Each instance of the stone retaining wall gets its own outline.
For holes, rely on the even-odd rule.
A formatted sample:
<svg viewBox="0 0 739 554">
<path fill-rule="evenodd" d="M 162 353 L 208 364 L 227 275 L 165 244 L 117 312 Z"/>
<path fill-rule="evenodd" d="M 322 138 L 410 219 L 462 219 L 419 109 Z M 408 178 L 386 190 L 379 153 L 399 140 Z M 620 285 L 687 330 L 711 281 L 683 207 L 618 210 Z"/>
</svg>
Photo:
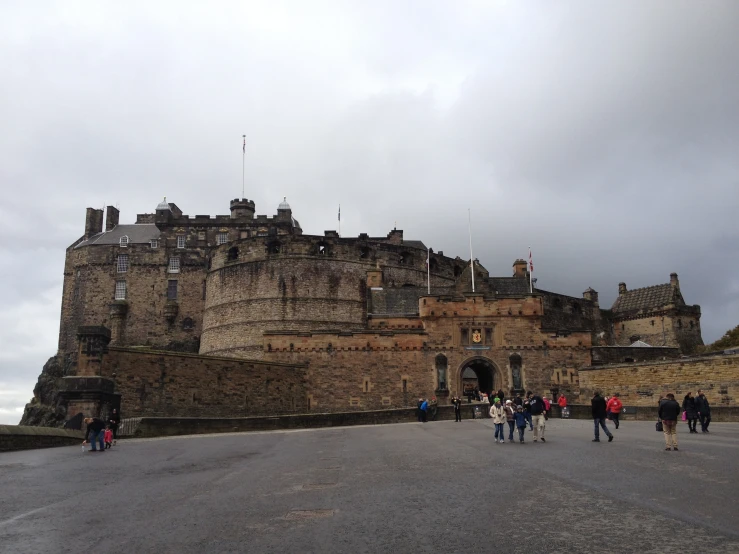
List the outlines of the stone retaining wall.
<svg viewBox="0 0 739 554">
<path fill-rule="evenodd" d="M 53 428 L 41 427 L 6 425 L 0 425 L 0 452 L 61 446 L 79 445 L 84 439 L 84 432 Z"/>
</svg>

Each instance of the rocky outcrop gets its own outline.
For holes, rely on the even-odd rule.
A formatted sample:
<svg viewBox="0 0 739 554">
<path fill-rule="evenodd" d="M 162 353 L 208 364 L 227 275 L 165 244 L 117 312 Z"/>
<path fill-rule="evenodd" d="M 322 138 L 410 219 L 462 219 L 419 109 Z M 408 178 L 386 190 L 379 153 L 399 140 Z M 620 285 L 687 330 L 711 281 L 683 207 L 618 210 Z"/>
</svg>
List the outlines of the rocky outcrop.
<svg viewBox="0 0 739 554">
<path fill-rule="evenodd" d="M 34 390 L 34 396 L 31 402 L 26 405 L 20 424 L 28 426 L 62 427 L 67 415 L 66 407 L 59 400 L 59 393 L 61 386 L 61 380 L 65 373 L 64 367 L 59 357 L 55 356 L 49 359 L 44 366 Z"/>
</svg>

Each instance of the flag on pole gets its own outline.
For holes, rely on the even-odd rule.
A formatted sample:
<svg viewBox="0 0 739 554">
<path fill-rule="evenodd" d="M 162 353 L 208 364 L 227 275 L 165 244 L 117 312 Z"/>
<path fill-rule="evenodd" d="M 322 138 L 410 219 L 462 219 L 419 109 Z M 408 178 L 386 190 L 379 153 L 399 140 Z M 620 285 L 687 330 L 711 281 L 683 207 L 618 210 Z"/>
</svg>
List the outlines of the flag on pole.
<svg viewBox="0 0 739 554">
<path fill-rule="evenodd" d="M 338 221 L 341 221 L 340 204 L 338 210 Z"/>
<path fill-rule="evenodd" d="M 243 135 L 243 145 L 242 150 L 245 155 L 245 135 Z"/>
<path fill-rule="evenodd" d="M 529 258 L 530 272 L 533 273 L 534 269 L 532 255 L 531 249 L 529 246 Z"/>
</svg>

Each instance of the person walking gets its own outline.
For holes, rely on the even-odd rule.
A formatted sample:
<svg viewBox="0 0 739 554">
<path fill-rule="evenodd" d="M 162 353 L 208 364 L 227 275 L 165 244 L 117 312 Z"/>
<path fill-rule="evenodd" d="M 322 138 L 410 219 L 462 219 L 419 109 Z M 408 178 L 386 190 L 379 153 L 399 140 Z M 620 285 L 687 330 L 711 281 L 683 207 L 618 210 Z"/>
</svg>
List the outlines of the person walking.
<svg viewBox="0 0 739 554">
<path fill-rule="evenodd" d="M 506 414 L 506 418 L 509 429 L 509 441 L 511 442 L 513 441 L 513 437 L 515 425 L 514 412 L 515 414 L 515 406 L 511 400 L 506 400 L 504 407 Z"/>
<path fill-rule="evenodd" d="M 499 398 L 495 397 L 494 403 L 491 407 L 489 412 L 495 427 L 495 436 L 496 442 L 504 443 L 504 425 L 506 421 L 506 415 L 505 410 L 501 403 Z"/>
<path fill-rule="evenodd" d="M 694 397 L 692 396 L 692 392 L 689 391 L 685 396 L 683 401 L 682 408 L 685 413 L 690 433 L 697 433 L 696 427 L 698 418 L 698 411 Z"/>
<path fill-rule="evenodd" d="M 523 401 L 523 410 L 525 417 L 528 422 L 531 431 L 533 431 L 533 423 L 531 411 L 531 398 L 532 394 L 530 391 L 526 394 L 526 398 Z"/>
<path fill-rule="evenodd" d="M 461 407 L 462 401 L 460 397 L 454 396 L 451 401 L 451 402 L 454 407 L 455 418 L 455 422 L 461 422 L 462 419 L 461 414 Z"/>
<path fill-rule="evenodd" d="M 545 415 L 545 404 L 543 398 L 538 395 L 534 395 L 530 390 L 527 395 L 529 397 L 532 422 L 534 437 L 534 442 L 536 442 L 540 439 L 543 443 L 547 441 L 544 437 L 545 423 L 546 422 Z"/>
<path fill-rule="evenodd" d="M 709 402 L 703 391 L 699 389 L 697 392 L 697 396 L 695 400 L 696 406 L 701 424 L 702 432 L 705 433 L 709 433 L 708 427 L 711 421 L 711 414 Z"/>
<path fill-rule="evenodd" d="M 561 394 L 557 400 L 557 403 L 560 408 L 560 417 L 562 418 L 569 417 L 567 406 L 567 400 L 565 396 Z"/>
<path fill-rule="evenodd" d="M 417 416 L 418 422 L 422 422 L 423 420 L 422 410 L 421 407 L 424 402 L 423 398 L 419 398 L 417 404 Z"/>
<path fill-rule="evenodd" d="M 420 407 L 421 422 L 427 422 L 427 412 L 429 408 L 429 404 L 427 400 L 424 399 L 421 404 Z"/>
<path fill-rule="evenodd" d="M 117 434 L 118 428 L 120 424 L 121 419 L 117 409 L 113 408 L 112 412 L 109 418 L 109 425 L 112 432 L 114 446 L 117 442 Z"/>
<path fill-rule="evenodd" d="M 666 446 L 665 450 L 670 450 L 672 445 L 672 450 L 678 451 L 677 430 L 677 421 L 681 411 L 680 405 L 675 399 L 673 393 L 668 393 L 665 400 L 660 403 L 658 413 L 659 417 L 662 421 L 665 438 Z"/>
<path fill-rule="evenodd" d="M 545 408 L 544 412 L 545 420 L 549 420 L 549 413 L 551 409 L 551 403 L 546 395 L 542 397 L 543 403 L 544 401 Z"/>
<path fill-rule="evenodd" d="M 518 406 L 514 415 L 515 420 L 515 424 L 518 430 L 518 432 L 520 443 L 524 443 L 524 436 L 528 421 L 524 414 L 522 406 Z"/>
<path fill-rule="evenodd" d="M 617 391 L 612 398 L 610 398 L 607 403 L 607 411 L 610 418 L 614 423 L 616 429 L 619 429 L 620 421 L 619 423 L 619 418 L 623 405 L 620 399 L 620 395 Z"/>
<path fill-rule="evenodd" d="M 608 442 L 612 441 L 614 437 L 608 429 L 606 425 L 607 406 L 604 398 L 600 395 L 599 391 L 596 391 L 591 401 L 592 413 L 594 424 L 594 433 L 595 437 L 592 442 L 600 442 L 599 432 L 601 426 L 608 437 Z"/>
<path fill-rule="evenodd" d="M 106 425 L 102 419 L 88 417 L 84 419 L 84 422 L 87 426 L 85 435 L 85 439 L 82 444 L 86 445 L 89 441 L 91 445 L 91 449 L 93 452 L 97 451 L 96 446 L 99 443 L 99 451 L 103 453 L 105 449 L 104 440 L 104 432 Z"/>
</svg>

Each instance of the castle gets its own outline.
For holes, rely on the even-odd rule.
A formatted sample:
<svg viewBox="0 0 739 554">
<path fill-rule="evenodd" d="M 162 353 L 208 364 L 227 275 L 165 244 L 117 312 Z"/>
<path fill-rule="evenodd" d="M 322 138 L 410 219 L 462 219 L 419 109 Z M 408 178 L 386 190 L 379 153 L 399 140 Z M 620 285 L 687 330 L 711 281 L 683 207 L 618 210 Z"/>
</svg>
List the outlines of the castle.
<svg viewBox="0 0 739 554">
<path fill-rule="evenodd" d="M 685 304 L 676 273 L 671 274 L 669 283 L 630 291 L 620 282 L 618 298 L 610 310 L 600 309 L 597 292 L 589 287 L 580 298 L 532 288 L 527 262 L 515 260 L 510 277 L 492 277 L 478 261 L 446 256 L 394 229 L 383 237 L 342 237 L 333 230 L 320 235 L 305 235 L 285 199 L 274 216 L 255 215 L 254 201 L 234 198 L 228 215 L 185 215 L 176 204 L 162 201 L 153 213 L 139 214 L 134 224 L 119 224 L 119 210 L 109 205 L 105 211 L 87 208 L 84 233 L 66 252 L 58 354 L 47 363 L 24 422 L 51 424 L 79 411 L 96 412 L 120 404 L 124 415 L 228 415 L 369 409 L 412 405 L 419 396 L 444 399 L 474 385 L 485 391 L 503 389 L 508 395 L 528 389 L 578 399 L 579 368 L 600 364 L 670 359 L 701 345 L 700 307 Z"/>
</svg>

